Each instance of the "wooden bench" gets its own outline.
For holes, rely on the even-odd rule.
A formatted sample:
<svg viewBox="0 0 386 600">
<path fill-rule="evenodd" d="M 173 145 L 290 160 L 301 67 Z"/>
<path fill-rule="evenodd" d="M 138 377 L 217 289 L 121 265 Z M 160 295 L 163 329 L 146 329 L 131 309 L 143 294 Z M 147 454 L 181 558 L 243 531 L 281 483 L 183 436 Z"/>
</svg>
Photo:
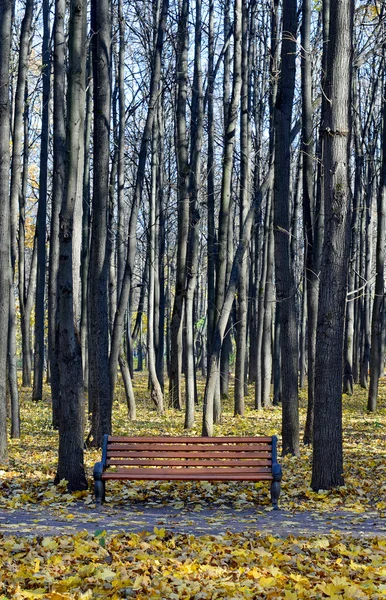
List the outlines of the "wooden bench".
<svg viewBox="0 0 386 600">
<path fill-rule="evenodd" d="M 277 436 L 267 437 L 130 437 L 104 435 L 102 451 L 102 460 L 96 463 L 94 469 L 94 491 L 97 505 L 105 501 L 105 480 L 138 480 L 231 481 L 271 481 L 271 499 L 273 507 L 277 511 L 282 470 L 277 461 Z"/>
</svg>

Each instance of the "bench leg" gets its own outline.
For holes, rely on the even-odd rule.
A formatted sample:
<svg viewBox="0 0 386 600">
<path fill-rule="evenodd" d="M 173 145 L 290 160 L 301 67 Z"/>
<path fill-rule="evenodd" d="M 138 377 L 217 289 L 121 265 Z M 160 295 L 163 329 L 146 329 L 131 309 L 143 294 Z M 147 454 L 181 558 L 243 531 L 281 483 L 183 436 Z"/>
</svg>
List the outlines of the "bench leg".
<svg viewBox="0 0 386 600">
<path fill-rule="evenodd" d="M 101 505 L 105 500 L 105 482 L 101 480 L 96 479 L 94 482 L 94 491 L 96 502 L 97 505 Z"/>
<path fill-rule="evenodd" d="M 274 510 L 279 510 L 278 504 L 278 500 L 279 500 L 281 488 L 280 481 L 273 481 L 271 485 L 271 497 L 272 505 Z"/>
</svg>

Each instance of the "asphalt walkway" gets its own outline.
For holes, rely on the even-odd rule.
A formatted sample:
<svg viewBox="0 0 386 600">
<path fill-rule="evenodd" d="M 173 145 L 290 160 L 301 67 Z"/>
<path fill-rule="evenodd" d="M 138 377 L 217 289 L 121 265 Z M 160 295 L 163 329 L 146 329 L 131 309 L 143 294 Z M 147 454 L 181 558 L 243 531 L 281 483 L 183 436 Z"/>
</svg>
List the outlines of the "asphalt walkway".
<svg viewBox="0 0 386 600">
<path fill-rule="evenodd" d="M 345 535 L 357 537 L 386 537 L 386 519 L 380 518 L 377 512 L 359 514 L 346 511 L 326 512 L 304 511 L 295 513 L 282 509 L 278 511 L 264 510 L 252 510 L 232 511 L 228 509 L 186 509 L 178 510 L 168 506 L 159 506 L 139 505 L 115 508 L 105 505 L 101 507 L 85 509 L 80 503 L 59 511 L 37 506 L 30 509 L 0 510 L 0 535 L 47 536 L 70 534 L 85 530 L 91 533 L 102 530 L 108 534 L 152 531 L 156 528 L 164 528 L 175 533 L 183 533 L 197 535 L 219 535 L 226 532 L 241 533 L 247 530 L 281 537 L 324 536 L 333 531 Z"/>
</svg>

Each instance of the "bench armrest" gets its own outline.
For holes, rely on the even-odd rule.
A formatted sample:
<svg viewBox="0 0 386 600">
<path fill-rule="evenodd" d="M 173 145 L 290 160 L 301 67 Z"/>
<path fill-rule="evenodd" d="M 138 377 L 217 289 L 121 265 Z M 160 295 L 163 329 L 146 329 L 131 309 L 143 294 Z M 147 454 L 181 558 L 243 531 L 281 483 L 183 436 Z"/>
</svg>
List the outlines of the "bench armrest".
<svg viewBox="0 0 386 600">
<path fill-rule="evenodd" d="M 104 466 L 102 461 L 100 461 L 95 463 L 93 473 L 94 480 L 101 480 L 104 468 L 103 470 L 103 468 Z"/>
<path fill-rule="evenodd" d="M 278 463 L 273 463 L 272 468 L 273 481 L 278 481 L 280 482 L 282 478 L 282 468 L 280 464 Z"/>
</svg>

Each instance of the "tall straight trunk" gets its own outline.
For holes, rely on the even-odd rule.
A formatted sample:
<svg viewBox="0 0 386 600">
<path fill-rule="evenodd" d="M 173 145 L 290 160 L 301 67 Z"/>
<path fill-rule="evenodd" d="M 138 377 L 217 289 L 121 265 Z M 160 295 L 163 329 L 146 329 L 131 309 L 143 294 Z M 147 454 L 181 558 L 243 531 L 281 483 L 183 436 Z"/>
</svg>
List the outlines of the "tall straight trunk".
<svg viewBox="0 0 386 600">
<path fill-rule="evenodd" d="M 189 194 L 188 190 L 189 182 L 188 146 L 186 126 L 187 90 L 188 76 L 188 30 L 189 0 L 182 0 L 179 15 L 177 41 L 177 95 L 176 118 L 176 138 L 177 172 L 178 231 L 177 250 L 176 277 L 174 301 L 170 328 L 171 332 L 171 362 L 170 385 L 170 405 L 177 409 L 182 409 L 182 388 L 181 383 L 183 354 L 182 341 L 182 329 L 187 266 L 187 247 L 189 227 Z"/>
<path fill-rule="evenodd" d="M 275 162 L 274 201 L 275 259 L 275 273 L 277 301 L 280 305 L 282 399 L 282 454 L 299 454 L 298 372 L 298 353 L 296 311 L 296 294 L 293 268 L 290 255 L 290 210 L 291 122 L 296 70 L 296 51 L 297 11 L 296 0 L 283 0 L 283 27 L 281 57 L 281 73 L 275 107 Z"/>
<path fill-rule="evenodd" d="M 92 52 L 94 91 L 94 128 L 93 143 L 94 153 L 93 162 L 94 166 L 92 208 L 92 223 L 89 270 L 89 305 L 88 320 L 89 342 L 89 393 L 92 409 L 92 420 L 91 433 L 93 444 L 98 447 L 102 444 L 103 434 L 111 434 L 111 422 L 112 402 L 109 373 L 108 290 L 107 227 L 109 176 L 110 127 L 111 84 L 111 0 L 93 0 L 91 4 Z"/>
<path fill-rule="evenodd" d="M 65 19 L 66 4 L 65 0 L 56 0 L 55 9 L 54 34 L 54 51 L 53 55 L 54 67 L 53 106 L 53 170 L 51 216 L 49 263 L 48 298 L 48 355 L 50 363 L 51 377 L 52 421 L 55 428 L 59 428 L 60 378 L 58 360 L 57 333 L 58 321 L 58 282 L 59 256 L 59 215 L 62 207 L 65 182 L 66 138 L 65 89 L 66 68 Z"/>
<path fill-rule="evenodd" d="M 353 375 L 354 367 L 354 318 L 357 301 L 351 294 L 355 289 L 356 267 L 355 263 L 358 258 L 360 237 L 358 234 L 360 209 L 362 201 L 362 184 L 364 161 L 362 141 L 362 127 L 359 116 L 359 104 L 357 74 L 353 72 L 353 116 L 355 157 L 353 207 L 351 221 L 351 228 L 350 261 L 348 277 L 348 291 L 349 295 L 346 307 L 344 353 L 343 391 L 349 395 L 353 395 L 354 383 L 354 379 Z"/>
<path fill-rule="evenodd" d="M 185 335 L 186 351 L 186 364 L 185 375 L 186 387 L 185 422 L 184 426 L 186 430 L 192 427 L 194 423 L 194 408 L 196 400 L 196 376 L 194 328 L 194 302 L 199 264 L 199 249 L 198 228 L 200 216 L 198 206 L 198 199 L 201 176 L 201 155 L 203 131 L 203 96 L 201 62 L 201 44 L 202 14 L 201 0 L 196 0 L 195 41 L 195 52 L 191 120 L 190 174 L 189 179 L 189 197 L 190 201 L 189 212 L 189 225 L 187 259 L 186 308 L 186 331 Z"/>
<path fill-rule="evenodd" d="M 323 250 L 321 266 L 315 373 L 315 408 L 313 464 L 311 485 L 314 490 L 334 488 L 344 483 L 342 441 L 342 395 L 344 318 L 347 287 L 350 201 L 349 166 L 350 136 L 350 101 L 352 54 L 353 5 L 350 0 L 330 3 L 330 25 L 327 68 L 324 92 L 329 101 L 326 106 L 322 131 L 323 159 L 323 181 L 325 224 Z"/>
<path fill-rule="evenodd" d="M 164 178 L 164 123 L 163 108 L 160 102 L 159 106 L 158 117 L 159 140 L 160 154 L 159 167 L 157 176 L 158 180 L 158 210 L 159 214 L 158 219 L 158 228 L 157 232 L 158 248 L 158 309 L 159 316 L 158 319 L 158 340 L 156 361 L 157 377 L 160 383 L 162 391 L 164 391 L 164 368 L 165 338 L 165 320 L 166 306 L 165 283 L 165 249 L 166 245 L 165 238 L 165 223 Z"/>
<path fill-rule="evenodd" d="M 268 259 L 268 252 L 270 236 L 270 227 L 272 212 L 272 204 L 270 191 L 267 195 L 266 208 L 264 218 L 264 235 L 261 256 L 261 270 L 258 291 L 257 318 L 256 337 L 256 359 L 257 363 L 256 368 L 255 391 L 255 408 L 259 411 L 262 407 L 262 389 L 263 383 L 262 364 L 263 350 L 262 346 L 264 329 L 264 302 L 266 294 L 266 290 Z"/>
<path fill-rule="evenodd" d="M 272 328 L 274 309 L 274 286 L 273 282 L 274 266 L 273 199 L 273 190 L 269 189 L 267 195 L 267 203 L 264 227 L 265 234 L 263 250 L 259 295 L 259 306 L 257 332 L 257 350 L 256 354 L 257 364 L 257 370 L 255 388 L 255 407 L 260 408 L 269 404 L 270 400 L 271 377 L 273 365 Z M 269 149 L 270 163 L 273 159 L 274 153 L 275 128 L 274 123 L 274 109 L 277 93 L 279 66 L 279 0 L 274 0 L 271 7 L 270 20 L 270 37 L 269 72 L 271 85 L 269 96 L 269 117 L 270 121 L 269 142 Z"/>
<path fill-rule="evenodd" d="M 152 150 L 151 157 L 151 186 L 150 197 L 149 220 L 149 274 L 148 278 L 149 282 L 148 293 L 148 309 L 147 313 L 148 319 L 148 364 L 151 394 L 154 404 L 163 412 L 163 393 L 157 376 L 156 367 L 155 342 L 155 288 L 156 224 L 157 172 L 158 166 L 157 162 L 158 150 L 158 134 L 157 119 L 154 119 L 153 124 Z"/>
<path fill-rule="evenodd" d="M 0 7 L 0 196 L 2 200 L 0 207 L 0 339 L 0 463 L 4 464 L 8 459 L 7 444 L 7 405 L 6 394 L 8 331 L 9 320 L 10 276 L 9 264 L 10 258 L 10 213 L 9 190 L 10 140 L 10 100 L 9 93 L 11 33 L 12 29 L 12 8 L 13 4 L 11 0 L 0 0 Z"/>
<path fill-rule="evenodd" d="M 242 0 L 242 75 L 240 131 L 241 137 L 240 194 L 240 227 L 241 229 L 248 211 L 250 200 L 250 134 L 249 119 L 250 115 L 249 86 L 249 62 L 248 9 L 246 0 Z M 240 278 L 238 294 L 238 304 L 236 338 L 236 354 L 234 400 L 234 415 L 244 415 L 245 406 L 244 397 L 245 393 L 247 347 L 247 331 L 248 279 L 247 273 L 248 269 L 248 258 L 247 253 L 244 257 L 240 272 Z"/>
<path fill-rule="evenodd" d="M 43 379 L 45 350 L 44 346 L 45 340 L 45 288 L 46 266 L 46 225 L 47 203 L 48 167 L 49 139 L 49 115 L 50 81 L 50 13 L 49 0 L 43 0 L 42 6 L 43 20 L 42 65 L 42 79 L 43 83 L 40 156 L 39 179 L 39 195 L 37 219 L 37 273 L 35 319 L 34 375 L 32 399 L 37 401 L 42 399 L 43 389 Z"/>
<path fill-rule="evenodd" d="M 152 64 L 148 110 L 141 141 L 137 170 L 135 178 L 134 193 L 129 223 L 128 246 L 125 268 L 122 280 L 121 291 L 118 299 L 112 335 L 109 364 L 110 384 L 110 392 L 113 397 L 116 382 L 118 359 L 121 352 L 121 341 L 124 333 L 125 317 L 129 301 L 136 253 L 136 231 L 139 208 L 142 197 L 142 190 L 145 177 L 145 170 L 148 151 L 148 143 L 151 138 L 153 122 L 156 112 L 156 108 L 159 92 L 159 85 L 161 77 L 161 57 L 169 4 L 168 0 L 163 0 L 158 23 L 156 24 L 157 30 L 156 41 L 152 60 Z"/>
<path fill-rule="evenodd" d="M 386 68 L 385 64 L 386 56 L 386 43 L 384 43 L 382 48 L 383 52 L 383 61 L 384 65 L 383 80 L 384 90 L 383 95 L 382 118 L 382 139 L 381 144 L 382 158 L 380 178 L 377 200 L 377 231 L 376 254 L 375 258 L 376 266 L 376 275 L 371 327 L 370 379 L 367 406 L 367 410 L 375 412 L 377 408 L 377 404 L 379 380 L 383 373 L 383 350 L 382 337 L 384 334 L 383 327 L 384 299 L 385 295 L 384 288 L 385 256 L 386 209 Z"/>
<path fill-rule="evenodd" d="M 89 50 L 86 70 L 88 82 L 86 96 L 85 128 L 84 129 L 84 157 L 83 188 L 82 233 L 81 270 L 81 306 L 80 329 L 82 356 L 83 374 L 85 389 L 88 389 L 88 375 L 89 371 L 88 366 L 88 279 L 90 248 L 90 231 L 91 221 L 90 200 L 91 196 L 90 191 L 90 152 L 92 109 L 91 104 L 93 84 L 92 83 L 90 59 L 90 50 Z"/>
<path fill-rule="evenodd" d="M 224 57 L 224 98 L 223 102 L 225 127 L 223 156 L 220 206 L 217 245 L 216 266 L 215 309 L 215 325 L 217 325 L 224 301 L 228 274 L 230 270 L 229 257 L 229 232 L 231 217 L 231 200 L 233 161 L 241 90 L 241 66 L 242 50 L 241 46 L 242 34 L 242 7 L 241 0 L 234 0 L 234 24 L 233 28 L 234 42 L 233 73 L 233 82 L 231 98 L 228 103 L 228 67 L 228 49 Z M 229 368 L 223 365 L 229 360 L 230 344 L 229 336 L 222 350 L 222 367 L 219 372 L 220 376 L 220 384 L 221 396 L 217 391 L 213 408 L 215 421 L 219 420 L 221 413 L 221 407 L 220 403 L 221 397 L 228 395 L 228 384 Z M 227 14 L 225 13 L 226 28 L 227 26 Z M 208 361 L 213 362 L 210 356 Z"/>
<path fill-rule="evenodd" d="M 307 278 L 304 270 L 303 281 L 303 285 L 301 307 L 300 322 L 299 345 L 299 388 L 304 389 L 306 385 L 307 363 Z"/>
<path fill-rule="evenodd" d="M 117 239 L 117 298 L 120 295 L 125 263 L 125 219 L 126 215 L 124 189 L 125 181 L 125 126 L 126 122 L 125 105 L 125 28 L 125 21 L 123 13 L 123 0 L 118 0 L 119 39 L 118 81 L 119 89 L 119 110 L 118 157 L 118 216 Z"/>
<path fill-rule="evenodd" d="M 370 299 L 371 287 L 370 283 L 372 266 L 372 229 L 371 225 L 372 201 L 372 180 L 371 173 L 368 168 L 367 187 L 365 196 L 366 200 L 363 209 L 363 240 L 364 252 L 362 253 L 364 265 L 363 266 L 363 273 L 365 284 L 363 296 L 363 349 L 361 358 L 360 373 L 360 384 L 363 389 L 368 389 L 368 378 L 370 359 L 371 323 L 371 316 Z"/>
<path fill-rule="evenodd" d="M 83 458 L 84 446 L 84 425 L 85 403 L 83 384 L 81 348 L 75 321 L 73 293 L 73 248 L 74 208 L 75 200 L 79 186 L 79 179 L 83 181 L 82 164 L 82 145 L 79 138 L 83 138 L 84 112 L 85 71 L 86 61 L 85 51 L 87 7 L 86 1 L 71 0 L 69 32 L 69 68 L 67 98 L 68 113 L 67 118 L 66 176 L 62 208 L 60 214 L 60 254 L 58 276 L 58 358 L 60 379 L 59 426 L 59 444 L 58 463 L 55 482 L 59 483 L 63 479 L 67 480 L 68 491 L 87 489 Z"/>
<path fill-rule="evenodd" d="M 28 58 L 33 10 L 33 0 L 26 2 L 24 17 L 22 21 L 20 37 L 18 73 L 14 107 L 14 116 L 12 146 L 11 187 L 10 192 L 11 214 L 11 225 L 10 229 L 11 235 L 11 272 L 12 284 L 10 288 L 10 317 L 8 339 L 8 371 L 9 389 L 11 400 L 11 436 L 18 438 L 20 434 L 20 426 L 19 403 L 17 379 L 16 334 L 15 291 L 14 287 L 16 271 L 15 270 L 18 251 L 17 246 L 17 233 L 19 197 L 21 196 L 22 166 L 21 156 L 23 145 L 23 123 L 25 92 L 28 66 Z"/>
<path fill-rule="evenodd" d="M 312 71 L 310 41 L 311 17 L 311 0 L 303 0 L 302 11 L 301 43 L 302 47 L 301 60 L 302 88 L 302 153 L 303 221 L 305 241 L 305 268 L 306 302 L 308 322 L 307 339 L 308 387 L 308 393 L 307 416 L 303 440 L 306 445 L 312 443 L 314 412 L 314 393 L 317 315 L 319 286 L 316 243 L 319 237 L 315 233 L 319 216 L 315 209 L 314 194 L 314 148 L 312 110 Z"/>
<path fill-rule="evenodd" d="M 30 290 L 31 294 L 27 292 L 26 273 L 25 248 L 26 227 L 25 229 L 27 188 L 29 155 L 29 111 L 27 99 L 28 99 L 28 84 L 26 80 L 24 96 L 25 99 L 23 116 L 24 124 L 23 159 L 23 167 L 21 187 L 19 199 L 19 231 L 18 250 L 19 254 L 18 277 L 18 283 L 22 353 L 22 387 L 31 387 L 32 362 L 31 359 L 31 328 L 30 319 L 36 283 L 36 270 L 33 275 L 33 270 L 31 265 L 28 289 Z M 34 255 L 36 258 L 36 244 L 34 244 Z M 28 298 L 31 300 L 28 304 Z"/>
<path fill-rule="evenodd" d="M 209 7 L 208 51 L 208 78 L 207 89 L 208 93 L 207 108 L 208 147 L 207 168 L 207 227 L 208 231 L 207 246 L 207 280 L 208 292 L 207 297 L 208 301 L 207 310 L 207 358 L 211 353 L 211 348 L 214 331 L 215 317 L 215 266 L 216 262 L 215 255 L 216 250 L 215 213 L 215 199 L 214 144 L 215 127 L 214 118 L 214 0 L 210 0 Z"/>
<path fill-rule="evenodd" d="M 268 407 L 271 403 L 270 396 L 273 364 L 272 341 L 273 336 L 272 331 L 275 293 L 274 288 L 274 241 L 273 220 L 272 189 L 268 191 L 269 204 L 269 215 L 267 235 L 267 265 L 265 286 L 264 293 L 264 303 L 263 326 L 261 352 L 262 385 L 261 394 L 261 402 L 263 407 Z"/>
</svg>

